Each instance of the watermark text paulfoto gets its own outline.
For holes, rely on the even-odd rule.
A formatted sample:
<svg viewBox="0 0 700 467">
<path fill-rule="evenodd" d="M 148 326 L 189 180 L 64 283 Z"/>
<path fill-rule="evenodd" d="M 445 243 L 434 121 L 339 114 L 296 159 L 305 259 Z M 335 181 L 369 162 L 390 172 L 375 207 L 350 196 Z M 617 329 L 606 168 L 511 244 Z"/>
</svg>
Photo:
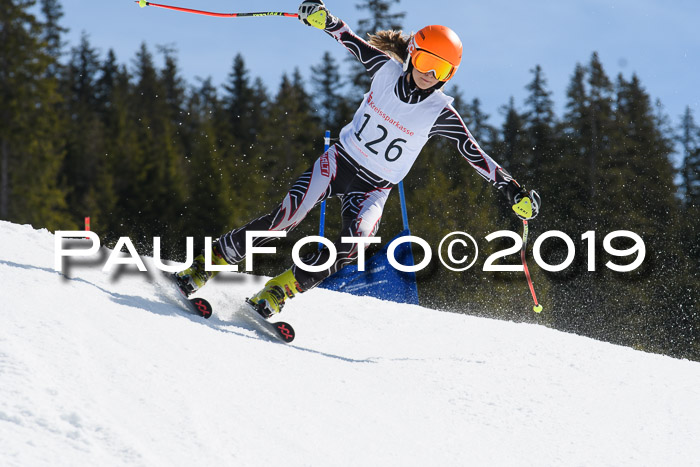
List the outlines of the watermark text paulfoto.
<svg viewBox="0 0 700 467">
<path fill-rule="evenodd" d="M 576 253 L 576 247 L 571 237 L 562 231 L 552 230 L 539 235 L 533 244 L 532 253 L 535 261 L 541 269 L 551 272 L 563 271 L 573 263 Z M 395 238 L 388 246 L 387 257 L 389 264 L 401 272 L 418 272 L 428 266 L 434 254 L 429 243 L 420 237 L 408 235 Z M 322 236 L 308 236 L 296 242 L 292 250 L 292 258 L 295 265 L 305 271 L 316 272 L 328 269 L 337 260 L 337 251 L 333 242 Z M 479 251 L 476 239 L 466 232 L 456 231 L 444 236 L 438 247 L 438 257 L 443 266 L 453 271 L 466 271 L 476 263 Z M 604 265 L 615 272 L 630 272 L 642 265 L 646 255 L 646 247 L 642 238 L 636 233 L 626 230 L 616 230 L 606 235 L 603 240 L 603 247 L 606 253 L 615 257 L 637 256 L 631 263 L 622 265 L 609 261 Z M 62 272 L 64 259 L 71 257 L 88 257 L 98 254 L 101 244 L 98 234 L 91 231 L 56 231 L 55 236 L 54 270 Z M 489 242 L 499 238 L 507 238 L 513 240 L 513 245 L 490 255 L 486 258 L 482 270 L 486 272 L 523 272 L 523 265 L 494 264 L 501 258 L 516 254 L 522 249 L 522 238 L 515 231 L 501 230 L 483 237 Z M 115 265 L 133 265 L 143 272 L 148 270 L 129 237 L 120 237 L 101 270 L 109 273 Z M 246 272 L 253 272 L 255 255 L 276 254 L 276 247 L 253 246 L 253 240 L 257 238 L 286 238 L 286 232 L 266 231 L 248 231 L 246 235 Z M 325 263 L 317 265 L 306 265 L 300 257 L 301 248 L 310 243 L 321 243 L 331 254 Z M 558 239 L 564 242 L 567 254 L 565 260 L 558 264 L 548 264 L 541 255 L 542 244 L 552 239 Z M 370 244 L 381 243 L 381 237 L 342 237 L 341 242 L 356 245 L 358 271 L 365 271 L 365 250 Z M 396 249 L 408 241 L 423 251 L 423 259 L 417 264 L 405 265 L 396 260 Z M 596 231 L 587 231 L 580 237 L 586 246 L 588 271 L 596 271 Z M 212 237 L 205 237 L 205 270 L 220 272 L 239 272 L 238 265 L 217 265 L 212 263 L 211 253 Z M 182 269 L 181 264 L 167 265 L 161 259 L 161 237 L 153 237 L 153 258 L 156 269 L 167 272 L 176 272 Z M 64 248 L 64 239 L 79 238 L 92 242 L 88 248 Z M 192 264 L 194 257 L 194 237 L 186 237 L 186 264 Z M 615 248 L 611 243 L 617 238 L 627 238 L 634 242 L 631 247 L 624 249 Z M 124 247 L 128 255 L 122 255 Z"/>
</svg>

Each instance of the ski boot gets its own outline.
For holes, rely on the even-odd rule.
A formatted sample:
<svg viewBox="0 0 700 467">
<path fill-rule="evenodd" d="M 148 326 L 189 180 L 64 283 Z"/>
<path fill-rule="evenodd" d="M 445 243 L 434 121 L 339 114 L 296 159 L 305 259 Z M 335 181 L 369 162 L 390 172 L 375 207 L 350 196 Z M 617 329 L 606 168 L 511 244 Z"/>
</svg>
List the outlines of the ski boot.
<svg viewBox="0 0 700 467">
<path fill-rule="evenodd" d="M 303 292 L 291 269 L 268 281 L 263 289 L 247 301 L 256 311 L 266 319 L 270 318 L 272 315 L 280 312 L 287 298 L 292 298 L 298 293 Z"/>
<path fill-rule="evenodd" d="M 193 263 L 189 268 L 173 274 L 180 289 L 185 296 L 188 297 L 204 286 L 206 282 L 217 274 L 217 271 L 205 271 L 205 261 L 204 252 L 194 259 Z M 212 247 L 212 263 L 215 265 L 225 265 L 229 264 L 223 258 L 218 249 L 218 245 L 214 244 Z"/>
</svg>

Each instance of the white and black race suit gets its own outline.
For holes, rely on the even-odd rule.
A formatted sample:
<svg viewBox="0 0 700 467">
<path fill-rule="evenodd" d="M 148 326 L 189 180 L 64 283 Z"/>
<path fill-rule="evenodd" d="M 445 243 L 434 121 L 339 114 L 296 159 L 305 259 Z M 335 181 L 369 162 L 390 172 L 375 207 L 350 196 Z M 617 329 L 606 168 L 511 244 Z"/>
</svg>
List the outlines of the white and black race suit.
<svg viewBox="0 0 700 467">
<path fill-rule="evenodd" d="M 372 84 L 350 123 L 341 130 L 340 141 L 332 146 L 305 172 L 298 178 L 282 201 L 272 212 L 218 238 L 219 250 L 228 263 L 237 264 L 245 258 L 246 231 L 289 231 L 298 225 L 315 205 L 332 196 L 340 197 L 342 204 L 342 228 L 335 243 L 338 258 L 327 269 L 319 272 L 308 272 L 293 265 L 293 273 L 303 290 L 308 290 L 355 259 L 357 255 L 356 244 L 340 242 L 341 237 L 376 236 L 384 206 L 392 186 L 402 180 L 409 171 L 428 139 L 434 136 L 444 137 L 454 142 L 457 150 L 479 174 L 501 190 L 513 178 L 481 149 L 452 105 L 452 98 L 437 89 L 422 90 L 415 85 L 400 63 L 354 34 L 343 21 L 333 17 L 325 31 L 347 48 L 365 67 L 372 78 Z M 327 248 L 308 254 L 302 261 L 310 265 L 324 265 L 330 256 Z M 269 242 L 271 238 L 257 238 L 252 245 L 259 246 Z"/>
</svg>

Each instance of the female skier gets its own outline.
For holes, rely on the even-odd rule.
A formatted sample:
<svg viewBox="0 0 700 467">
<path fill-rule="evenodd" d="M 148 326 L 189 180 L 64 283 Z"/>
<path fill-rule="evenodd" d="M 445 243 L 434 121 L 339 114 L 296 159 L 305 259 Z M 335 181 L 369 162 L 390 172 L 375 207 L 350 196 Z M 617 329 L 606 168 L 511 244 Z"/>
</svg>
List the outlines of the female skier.
<svg viewBox="0 0 700 467">
<path fill-rule="evenodd" d="M 405 177 L 428 139 L 440 135 L 453 141 L 457 149 L 479 174 L 503 192 L 520 217 L 528 219 L 538 215 L 540 199 L 534 190 L 528 193 L 498 164 L 481 149 L 452 105 L 453 99 L 440 90 L 453 77 L 461 62 L 462 44 L 457 35 L 447 27 L 434 25 L 425 27 L 409 38 L 396 31 L 381 31 L 370 37 L 369 43 L 355 35 L 343 21 L 331 15 L 320 0 L 306 0 L 298 7 L 299 18 L 305 25 L 324 30 L 349 50 L 365 67 L 372 79 L 371 86 L 350 123 L 341 130 L 339 142 L 330 147 L 294 184 L 279 206 L 270 213 L 220 237 L 213 243 L 211 259 L 216 265 L 237 264 L 245 258 L 246 231 L 289 231 L 298 225 L 312 208 L 329 197 L 338 196 L 342 203 L 342 230 L 336 242 L 337 259 L 329 268 L 320 272 L 309 272 L 295 265 L 270 281 L 249 301 L 265 318 L 280 312 L 285 300 L 310 289 L 357 257 L 357 244 L 341 242 L 341 237 L 367 237 L 376 235 L 383 209 L 391 188 Z M 189 268 L 175 275 L 182 291 L 189 295 L 203 286 L 216 273 L 205 270 L 204 255 L 199 255 Z M 325 264 L 331 254 L 325 248 L 306 256 L 302 261 L 309 266 Z M 254 247 L 272 240 L 267 237 L 253 240 Z"/>
</svg>

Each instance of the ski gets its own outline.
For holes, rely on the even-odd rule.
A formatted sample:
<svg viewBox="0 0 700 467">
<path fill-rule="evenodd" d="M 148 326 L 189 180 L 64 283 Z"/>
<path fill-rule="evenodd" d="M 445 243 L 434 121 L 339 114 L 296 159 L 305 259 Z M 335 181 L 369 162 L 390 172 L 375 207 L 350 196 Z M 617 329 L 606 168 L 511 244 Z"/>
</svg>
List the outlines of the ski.
<svg viewBox="0 0 700 467">
<path fill-rule="evenodd" d="M 213 309 L 210 303 L 206 299 L 199 297 L 195 298 L 188 298 L 187 300 L 190 306 L 190 311 L 199 316 L 209 319 L 212 315 Z"/>
<path fill-rule="evenodd" d="M 260 313 L 255 305 L 247 298 L 244 307 L 248 315 L 266 331 L 271 334 L 284 343 L 291 343 L 295 337 L 295 332 L 292 326 L 288 323 L 280 321 L 274 322 L 269 321 Z"/>
<path fill-rule="evenodd" d="M 193 314 L 209 319 L 213 312 L 213 308 L 209 302 L 205 299 L 200 297 L 194 298 L 189 297 L 180 285 L 175 274 L 163 272 L 168 279 L 177 289 L 181 298 L 180 302 L 186 310 Z"/>
<path fill-rule="evenodd" d="M 283 322 L 273 322 L 269 321 L 259 312 L 257 307 L 247 298 L 244 305 L 246 316 L 251 317 L 250 321 L 254 321 L 263 330 L 285 343 L 289 343 L 293 341 L 295 337 L 295 332 L 293 328 L 289 323 Z M 200 297 L 194 298 L 189 298 L 179 283 L 176 276 L 168 272 L 166 275 L 179 292 L 186 309 L 190 312 L 206 319 L 211 317 L 213 309 L 210 303 L 205 299 Z"/>
</svg>

